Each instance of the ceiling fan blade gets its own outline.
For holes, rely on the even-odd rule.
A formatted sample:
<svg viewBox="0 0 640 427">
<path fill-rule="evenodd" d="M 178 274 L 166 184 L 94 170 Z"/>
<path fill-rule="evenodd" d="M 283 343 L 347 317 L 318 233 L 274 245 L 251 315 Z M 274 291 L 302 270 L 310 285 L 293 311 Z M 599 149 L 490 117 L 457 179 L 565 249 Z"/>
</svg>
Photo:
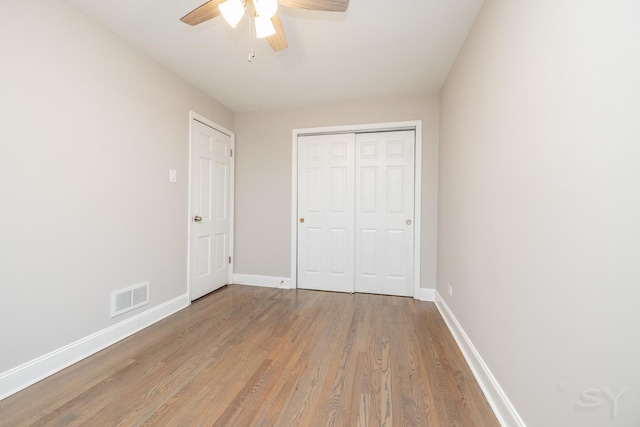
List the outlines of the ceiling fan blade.
<svg viewBox="0 0 640 427">
<path fill-rule="evenodd" d="M 210 0 L 192 11 L 180 19 L 183 22 L 192 26 L 194 26 L 201 23 L 221 15 L 217 6 L 226 0 Z"/>
<path fill-rule="evenodd" d="M 274 51 L 278 51 L 286 49 L 288 45 L 287 42 L 282 24 L 277 14 L 270 19 L 276 31 L 274 35 L 267 37 L 268 42 Z"/>
<path fill-rule="evenodd" d="M 283 6 L 291 7 L 310 10 L 327 11 L 342 12 L 346 11 L 350 0 L 278 0 L 278 3 Z"/>
</svg>

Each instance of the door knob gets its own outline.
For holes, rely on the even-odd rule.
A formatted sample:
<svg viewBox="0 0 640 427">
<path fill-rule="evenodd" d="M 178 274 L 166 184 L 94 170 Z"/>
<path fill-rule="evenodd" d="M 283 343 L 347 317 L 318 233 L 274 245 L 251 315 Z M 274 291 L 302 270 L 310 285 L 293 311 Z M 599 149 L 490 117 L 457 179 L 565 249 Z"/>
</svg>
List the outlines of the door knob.
<svg viewBox="0 0 640 427">
<path fill-rule="evenodd" d="M 411 225 L 412 223 L 413 222 L 409 219 L 407 220 L 406 221 L 406 225 Z"/>
<path fill-rule="evenodd" d="M 305 219 L 304 221 L 304 218 L 300 218 L 299 222 L 300 220 L 300 223 L 304 223 Z"/>
<path fill-rule="evenodd" d="M 194 221 L 195 222 L 200 222 L 202 221 L 202 217 L 197 215 L 196 216 L 195 215 L 193 219 Z"/>
</svg>

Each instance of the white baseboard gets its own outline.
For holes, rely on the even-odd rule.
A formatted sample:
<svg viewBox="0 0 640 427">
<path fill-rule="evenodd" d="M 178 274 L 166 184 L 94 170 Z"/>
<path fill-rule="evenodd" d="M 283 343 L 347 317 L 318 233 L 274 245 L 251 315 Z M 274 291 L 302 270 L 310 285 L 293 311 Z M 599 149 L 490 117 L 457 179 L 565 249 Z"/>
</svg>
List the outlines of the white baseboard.
<svg viewBox="0 0 640 427">
<path fill-rule="evenodd" d="M 109 327 L 76 341 L 10 370 L 0 373 L 0 400 L 5 398 L 93 354 L 190 305 L 188 294 L 182 295 Z"/>
<path fill-rule="evenodd" d="M 425 301 L 434 302 L 436 297 L 436 289 L 418 288 L 418 293 L 414 298 L 419 300 L 421 301 Z"/>
<path fill-rule="evenodd" d="M 524 422 L 493 375 L 473 344 L 440 294 L 436 290 L 435 301 L 436 305 L 458 345 L 463 355 L 496 416 L 501 425 L 505 427 L 526 427 Z"/>
<path fill-rule="evenodd" d="M 233 283 L 237 284 L 285 289 L 295 289 L 290 278 L 286 277 L 267 276 L 242 274 L 233 274 Z M 413 298 L 423 301 L 435 301 L 436 295 L 436 289 L 418 288 L 418 294 Z"/>
<path fill-rule="evenodd" d="M 291 279 L 287 277 L 263 276 L 259 275 L 233 274 L 233 283 L 237 284 L 276 288 L 285 289 L 294 289 Z"/>
</svg>

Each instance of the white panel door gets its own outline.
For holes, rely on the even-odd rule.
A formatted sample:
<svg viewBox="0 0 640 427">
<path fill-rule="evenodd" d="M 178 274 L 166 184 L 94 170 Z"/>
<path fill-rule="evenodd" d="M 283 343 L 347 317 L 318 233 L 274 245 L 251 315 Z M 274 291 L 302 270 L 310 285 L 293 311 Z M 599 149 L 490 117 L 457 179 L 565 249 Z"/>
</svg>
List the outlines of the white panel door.
<svg viewBox="0 0 640 427">
<path fill-rule="evenodd" d="M 356 254 L 355 277 L 355 292 L 408 296 L 413 296 L 414 200 L 414 169 L 415 131 L 365 133 L 356 135 L 356 153 L 355 250 Z"/>
<path fill-rule="evenodd" d="M 298 252 L 297 256 L 298 288 L 344 292 L 353 292 L 354 284 L 354 134 L 335 134 L 333 135 L 303 136 L 298 139 Z"/>
<path fill-rule="evenodd" d="M 191 158 L 191 202 L 190 211 L 192 220 L 190 245 L 190 298 L 194 300 L 215 290 L 229 282 L 230 212 L 230 189 L 231 137 L 196 120 L 192 120 Z"/>
</svg>

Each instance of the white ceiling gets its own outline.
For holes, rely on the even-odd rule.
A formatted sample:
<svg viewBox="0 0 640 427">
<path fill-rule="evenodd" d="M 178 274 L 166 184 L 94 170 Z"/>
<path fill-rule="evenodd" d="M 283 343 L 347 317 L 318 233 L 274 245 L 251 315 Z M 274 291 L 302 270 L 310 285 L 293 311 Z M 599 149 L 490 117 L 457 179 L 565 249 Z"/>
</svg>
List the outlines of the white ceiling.
<svg viewBox="0 0 640 427">
<path fill-rule="evenodd" d="M 250 64 L 247 59 L 251 48 L 249 20 L 246 15 L 235 30 L 219 17 L 192 28 L 178 20 L 206 0 L 66 0 L 133 45 L 236 112 L 325 104 L 393 95 L 438 93 L 483 1 L 480 0 L 351 0 L 347 12 L 341 13 L 311 11 L 280 7 L 278 12 L 284 27 L 289 46 L 286 50 L 274 53 L 265 40 L 252 40 L 256 55 Z"/>
</svg>

